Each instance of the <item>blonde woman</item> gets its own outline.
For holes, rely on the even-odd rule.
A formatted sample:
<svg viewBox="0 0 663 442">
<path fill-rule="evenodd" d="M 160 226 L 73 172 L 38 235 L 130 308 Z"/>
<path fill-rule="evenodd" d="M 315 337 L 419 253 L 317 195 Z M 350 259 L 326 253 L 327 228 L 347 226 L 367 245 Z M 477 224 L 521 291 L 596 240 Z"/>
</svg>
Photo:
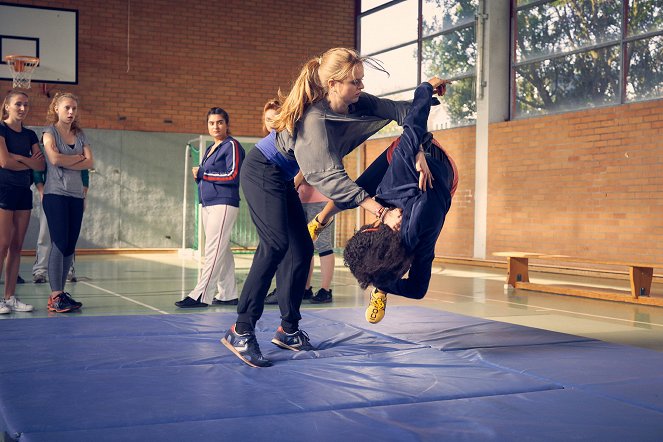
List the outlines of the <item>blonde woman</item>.
<svg viewBox="0 0 663 442">
<path fill-rule="evenodd" d="M 82 303 L 75 301 L 70 294 L 64 291 L 67 275 L 73 261 L 76 244 L 79 236 L 83 217 L 85 192 L 81 171 L 93 168 L 94 160 L 87 137 L 79 125 L 78 116 L 79 99 L 71 93 L 57 93 L 50 104 L 47 115 L 48 126 L 44 129 L 43 140 L 47 161 L 47 172 L 44 186 L 42 205 L 46 216 L 51 239 L 51 248 L 48 260 L 48 276 L 51 292 L 48 302 L 49 311 L 61 313 L 70 312 L 81 308 Z"/>
<path fill-rule="evenodd" d="M 37 136 L 35 132 L 22 126 L 29 109 L 29 98 L 23 91 L 12 90 L 6 96 L 2 105 L 2 121 L 0 121 L 0 274 L 6 262 L 4 297 L 0 299 L 0 314 L 6 314 L 13 311 L 28 312 L 33 310 L 33 306 L 20 301 L 14 294 L 20 263 L 20 254 L 30 218 L 30 212 L 32 208 L 32 192 L 29 187 L 32 170 L 44 170 L 44 159 L 41 153 Z"/>
<path fill-rule="evenodd" d="M 265 299 L 274 274 L 279 291 L 278 301 L 282 321 L 271 342 L 277 346 L 294 351 L 314 349 L 306 333 L 299 328 L 300 309 L 313 251 L 313 245 L 307 229 L 306 217 L 293 181 L 300 168 L 308 182 L 344 208 L 361 206 L 376 214 L 385 209 L 349 178 L 343 167 L 342 158 L 392 120 L 403 121 L 410 104 L 382 99 L 363 93 L 364 64 L 374 64 L 350 48 L 333 48 L 310 60 L 304 65 L 289 94 L 280 98 L 283 105 L 273 123 L 275 130 L 256 144 L 256 148 L 248 153 L 239 179 L 260 241 L 240 297 L 237 320 L 225 334 L 222 343 L 244 362 L 255 367 L 264 367 L 272 365 L 261 353 L 254 331 L 256 323 L 263 313 Z"/>
</svg>

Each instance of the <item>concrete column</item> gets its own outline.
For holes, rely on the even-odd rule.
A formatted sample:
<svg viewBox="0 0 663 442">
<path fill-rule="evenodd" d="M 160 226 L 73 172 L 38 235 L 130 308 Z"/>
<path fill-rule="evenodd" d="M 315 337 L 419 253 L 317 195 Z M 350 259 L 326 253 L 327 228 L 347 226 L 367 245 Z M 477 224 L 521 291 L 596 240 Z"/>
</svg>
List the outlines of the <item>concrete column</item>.
<svg viewBox="0 0 663 442">
<path fill-rule="evenodd" d="M 477 108 L 476 141 L 475 200 L 474 236 L 474 257 L 481 259 L 486 258 L 487 220 L 488 186 L 489 123 L 505 121 L 509 118 L 510 27 L 510 0 L 480 0 L 479 5 L 477 25 L 477 77 L 476 86 Z"/>
</svg>

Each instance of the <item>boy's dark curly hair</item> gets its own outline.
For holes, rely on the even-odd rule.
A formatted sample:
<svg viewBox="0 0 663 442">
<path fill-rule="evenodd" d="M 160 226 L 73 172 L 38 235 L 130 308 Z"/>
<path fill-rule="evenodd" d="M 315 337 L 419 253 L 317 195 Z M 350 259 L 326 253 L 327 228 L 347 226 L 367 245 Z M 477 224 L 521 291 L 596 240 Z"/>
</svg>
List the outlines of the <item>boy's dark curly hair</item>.
<svg viewBox="0 0 663 442">
<path fill-rule="evenodd" d="M 363 289 L 371 285 L 379 287 L 399 279 L 409 270 L 412 261 L 413 255 L 407 252 L 401 241 L 400 233 L 393 230 L 385 224 L 380 224 L 377 228 L 370 224 L 364 226 L 348 240 L 344 250 L 344 264 L 348 267 Z"/>
</svg>

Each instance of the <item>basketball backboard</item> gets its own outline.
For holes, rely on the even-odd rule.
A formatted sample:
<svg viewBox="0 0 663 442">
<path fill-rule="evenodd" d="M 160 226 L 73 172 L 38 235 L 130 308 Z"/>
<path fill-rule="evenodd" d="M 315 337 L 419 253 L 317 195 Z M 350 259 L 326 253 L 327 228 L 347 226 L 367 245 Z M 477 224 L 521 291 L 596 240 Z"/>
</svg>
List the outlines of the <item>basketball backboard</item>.
<svg viewBox="0 0 663 442">
<path fill-rule="evenodd" d="M 78 43 L 78 11 L 74 10 L 26 6 L 0 2 L 0 80 L 12 80 L 9 68 L 4 59 L 5 55 L 25 55 L 39 58 L 41 62 L 31 78 L 33 82 L 77 84 L 78 80 Z"/>
</svg>

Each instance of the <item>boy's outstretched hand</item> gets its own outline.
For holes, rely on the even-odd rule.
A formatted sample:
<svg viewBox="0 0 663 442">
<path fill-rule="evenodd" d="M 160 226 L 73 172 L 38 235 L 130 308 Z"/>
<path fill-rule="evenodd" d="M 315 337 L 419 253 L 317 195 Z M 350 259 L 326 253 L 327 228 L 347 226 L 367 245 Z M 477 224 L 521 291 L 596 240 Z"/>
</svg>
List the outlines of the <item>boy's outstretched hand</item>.
<svg viewBox="0 0 663 442">
<path fill-rule="evenodd" d="M 446 89 L 447 85 L 451 83 L 451 81 L 447 80 L 440 79 L 439 77 L 435 76 L 428 80 L 428 81 L 432 86 L 438 96 L 444 96 L 446 92 Z"/>
</svg>

